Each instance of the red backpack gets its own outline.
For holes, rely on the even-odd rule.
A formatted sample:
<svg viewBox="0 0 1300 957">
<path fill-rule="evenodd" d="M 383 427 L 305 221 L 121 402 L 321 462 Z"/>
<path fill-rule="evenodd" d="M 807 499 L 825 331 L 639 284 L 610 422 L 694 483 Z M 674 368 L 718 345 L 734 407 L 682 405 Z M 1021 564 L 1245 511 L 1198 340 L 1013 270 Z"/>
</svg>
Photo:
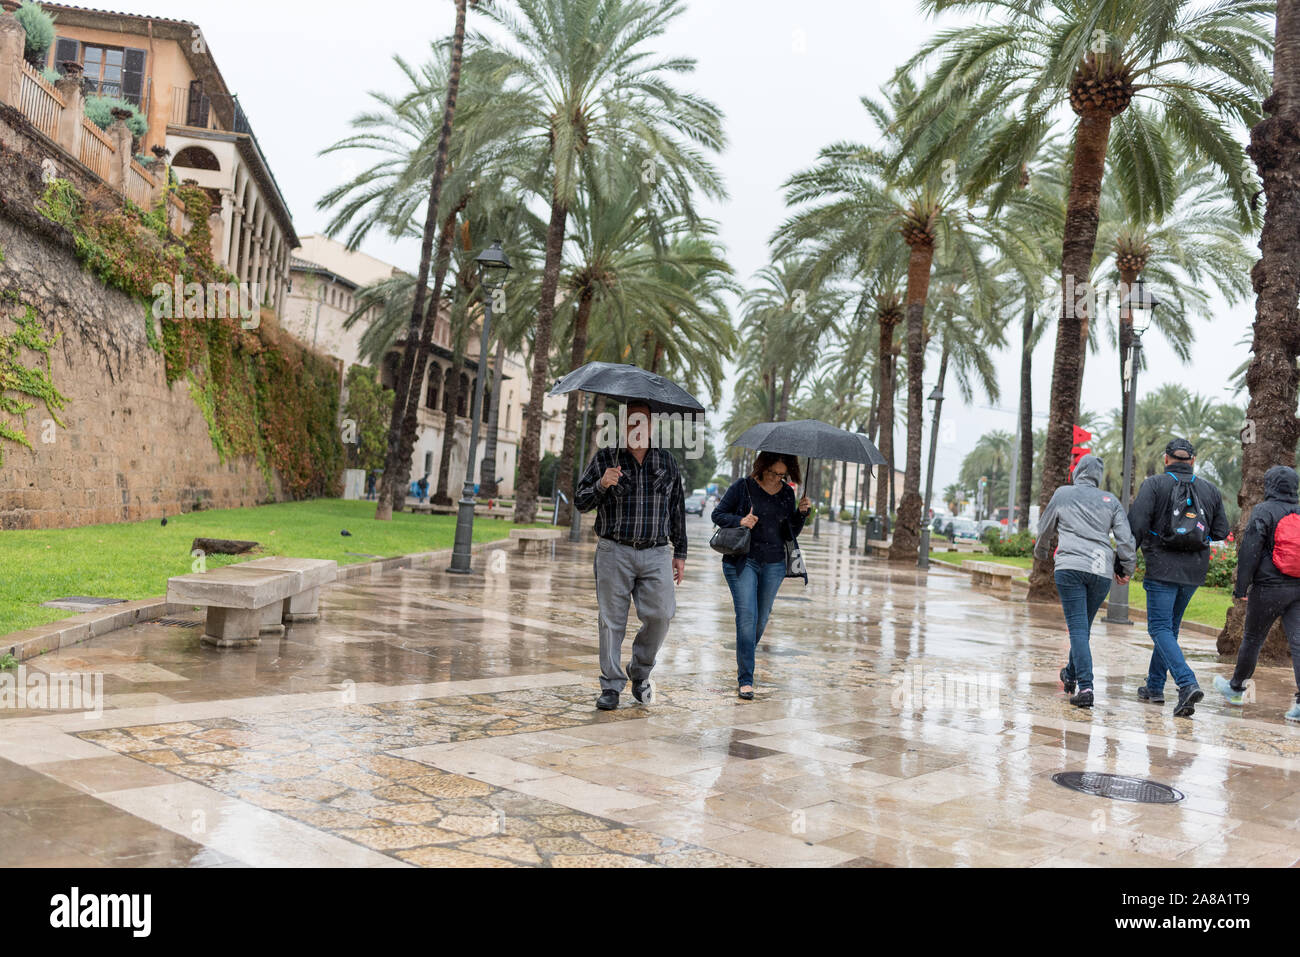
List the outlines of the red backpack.
<svg viewBox="0 0 1300 957">
<path fill-rule="evenodd" d="M 1271 557 L 1274 564 L 1281 573 L 1291 578 L 1300 578 L 1300 513 L 1294 512 L 1281 517 L 1274 530 L 1274 543 Z"/>
</svg>

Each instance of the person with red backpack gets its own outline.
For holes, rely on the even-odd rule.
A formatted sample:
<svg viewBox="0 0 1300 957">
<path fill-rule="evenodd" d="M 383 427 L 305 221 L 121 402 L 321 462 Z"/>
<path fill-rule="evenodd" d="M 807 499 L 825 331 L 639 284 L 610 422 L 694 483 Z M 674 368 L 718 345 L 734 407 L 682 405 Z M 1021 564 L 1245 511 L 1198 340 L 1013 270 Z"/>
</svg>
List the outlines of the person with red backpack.
<svg viewBox="0 0 1300 957">
<path fill-rule="evenodd" d="M 1185 438 L 1175 438 L 1165 447 L 1165 474 L 1149 477 L 1143 482 L 1130 511 L 1131 528 L 1147 562 L 1142 584 L 1147 596 L 1147 619 L 1153 650 L 1146 683 L 1136 691 L 1140 701 L 1163 705 L 1166 676 L 1172 672 L 1179 692 L 1173 715 L 1189 718 L 1204 695 L 1177 642 L 1183 615 L 1196 590 L 1205 582 L 1210 560 L 1210 542 L 1224 540 L 1231 531 L 1218 488 L 1194 473 L 1195 447 Z"/>
<path fill-rule="evenodd" d="M 1265 474 L 1265 500 L 1254 507 L 1238 547 L 1237 575 L 1233 598 L 1247 603 L 1244 631 L 1232 680 L 1216 675 L 1214 685 L 1232 705 L 1243 705 L 1246 683 L 1253 675 L 1262 646 L 1274 622 L 1281 617 L 1287 638 L 1297 683 L 1296 703 L 1283 715 L 1289 721 L 1300 722 L 1300 504 L 1297 499 L 1300 477 L 1294 469 L 1276 465 Z"/>
</svg>

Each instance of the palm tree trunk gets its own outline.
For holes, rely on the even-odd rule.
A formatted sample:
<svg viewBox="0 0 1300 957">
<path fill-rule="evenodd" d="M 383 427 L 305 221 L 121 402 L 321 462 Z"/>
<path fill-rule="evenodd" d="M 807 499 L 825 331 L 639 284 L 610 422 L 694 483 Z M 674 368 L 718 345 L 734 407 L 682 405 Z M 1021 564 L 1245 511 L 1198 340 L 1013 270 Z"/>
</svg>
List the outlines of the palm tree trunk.
<svg viewBox="0 0 1300 957">
<path fill-rule="evenodd" d="M 426 290 L 431 265 L 441 189 L 446 167 L 460 77 L 465 33 L 466 0 L 456 0 L 456 11 L 447 94 L 422 236 L 421 255 L 416 277 L 415 296 L 406 337 L 406 344 L 395 384 L 395 400 L 390 422 L 384 468 L 379 485 L 375 518 L 384 521 L 391 520 L 394 505 L 405 501 L 406 489 L 397 484 L 399 470 L 409 475 L 409 451 L 405 469 L 402 468 L 401 449 L 407 406 L 410 402 L 421 330 L 425 318 Z M 436 322 L 436 304 L 433 316 Z"/>
<path fill-rule="evenodd" d="M 515 522 L 531 523 L 535 520 L 540 479 L 540 436 L 543 420 L 543 405 L 549 379 L 549 366 L 552 329 L 568 208 L 556 197 L 553 201 L 546 242 L 546 251 L 534 343 L 534 356 L 528 412 L 518 460 L 520 477 L 516 493 Z"/>
<path fill-rule="evenodd" d="M 1040 507 L 1045 507 L 1055 489 L 1067 481 L 1073 445 L 1073 426 L 1076 422 L 1081 370 L 1081 320 L 1072 294 L 1068 299 L 1066 293 L 1085 283 L 1090 275 L 1099 219 L 1099 200 L 1112 118 L 1104 113 L 1089 110 L 1080 117 L 1074 145 L 1074 154 L 1064 231 L 1061 271 L 1062 283 L 1062 304 L 1055 349 L 1048 425 L 1039 498 Z M 1035 559 L 1030 578 L 1029 601 L 1055 601 L 1054 563 L 1050 555 L 1047 559 Z"/>
<path fill-rule="evenodd" d="M 1235 535 L 1239 541 L 1253 507 L 1263 499 L 1263 477 L 1269 466 L 1294 464 L 1300 424 L 1297 419 L 1297 357 L 1300 353 L 1300 209 L 1300 0 L 1280 0 L 1277 7 L 1273 94 L 1262 104 L 1269 115 L 1252 129 L 1248 151 L 1262 178 L 1267 207 L 1260 239 L 1261 257 L 1252 270 L 1252 283 L 1257 297 L 1255 329 L 1247 384 L 1250 395 L 1243 438 L 1242 487 L 1237 500 L 1242 509 Z M 1219 654 L 1235 654 L 1241 642 L 1244 608 L 1234 602 L 1217 643 Z M 1265 642 L 1263 656 L 1278 659 L 1287 657 L 1286 641 L 1276 623 Z"/>
<path fill-rule="evenodd" d="M 787 371 L 783 378 L 781 390 L 779 413 L 777 420 L 783 422 L 788 420 L 791 394 L 792 380 L 792 373 Z"/>
<path fill-rule="evenodd" d="M 457 334 L 453 353 L 451 382 L 445 398 L 446 410 L 444 414 L 444 435 L 440 457 L 436 493 L 432 500 L 435 505 L 450 505 L 453 501 L 450 491 L 450 469 L 451 453 L 456 437 L 456 420 L 461 394 L 460 390 L 461 370 L 464 364 L 466 335 L 462 332 Z"/>
<path fill-rule="evenodd" d="M 769 421 L 776 421 L 776 404 L 777 400 L 776 391 L 776 378 L 774 369 L 769 369 L 764 378 L 767 387 L 768 405 L 768 417 Z"/>
<path fill-rule="evenodd" d="M 1020 439 L 1017 498 L 1016 505 L 1020 530 L 1028 529 L 1030 502 L 1032 491 L 1034 444 L 1032 402 L 1032 343 L 1034 328 L 1034 305 L 1032 297 L 1027 296 L 1022 331 L 1022 351 L 1020 371 Z"/>
<path fill-rule="evenodd" d="M 877 477 L 875 501 L 875 514 L 881 521 L 882 534 L 888 537 L 890 492 L 894 467 L 893 428 L 894 383 L 893 378 L 893 321 L 882 321 L 880 336 L 880 386 L 877 406 L 880 434 L 878 446 L 885 461 Z"/>
<path fill-rule="evenodd" d="M 557 475 L 558 487 L 569 500 L 569 506 L 561 502 L 558 524 L 565 525 L 571 521 L 571 504 L 573 500 L 575 483 L 573 473 L 577 447 L 580 392 L 570 392 L 567 400 L 562 448 Z M 594 288 L 585 285 L 580 292 L 573 333 L 570 370 L 575 370 L 583 364 L 586 355 L 589 319 L 594 299 Z"/>
<path fill-rule="evenodd" d="M 466 194 L 443 223 L 436 260 L 433 294 L 422 327 L 414 374 L 412 378 L 411 391 L 403 421 L 399 461 L 395 478 L 398 494 L 395 504 L 399 508 L 403 504 L 410 478 L 411 461 L 418 430 L 418 413 L 426 370 L 428 366 L 438 319 L 438 310 L 449 265 L 451 248 L 454 238 L 456 218 L 471 198 Z"/>
<path fill-rule="evenodd" d="M 924 315 L 933 257 L 933 244 L 917 243 L 910 247 L 907 283 L 908 411 L 907 422 L 907 455 L 902 498 L 900 502 L 889 557 L 891 561 L 916 561 L 918 556 L 921 516 L 923 509 L 920 492 L 924 403 L 923 394 L 924 350 Z"/>
<path fill-rule="evenodd" d="M 491 381 L 491 388 L 484 454 L 480 470 L 480 487 L 482 495 L 493 499 L 500 489 L 496 473 L 496 461 L 499 437 L 499 412 L 502 389 L 504 358 L 506 350 L 504 341 L 498 336 Z"/>
</svg>

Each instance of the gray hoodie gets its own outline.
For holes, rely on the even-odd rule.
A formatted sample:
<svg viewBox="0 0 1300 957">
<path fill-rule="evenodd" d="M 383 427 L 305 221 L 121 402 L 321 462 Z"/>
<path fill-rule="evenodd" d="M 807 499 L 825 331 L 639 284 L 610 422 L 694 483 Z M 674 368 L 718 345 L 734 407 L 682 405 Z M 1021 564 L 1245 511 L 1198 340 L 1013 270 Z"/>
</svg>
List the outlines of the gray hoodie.
<svg viewBox="0 0 1300 957">
<path fill-rule="evenodd" d="M 1115 573 L 1115 558 L 1117 553 L 1120 567 L 1126 576 L 1131 575 L 1136 566 L 1135 542 L 1124 510 L 1117 496 L 1102 490 L 1098 487 L 1104 468 L 1102 460 L 1094 455 L 1085 455 L 1074 469 L 1073 484 L 1057 489 L 1040 519 L 1035 555 L 1042 560 L 1049 556 L 1052 538 L 1059 535 L 1059 544 L 1055 557 L 1055 569 L 1073 570 L 1111 578 Z M 1111 534 L 1115 538 L 1116 548 L 1111 548 Z"/>
</svg>

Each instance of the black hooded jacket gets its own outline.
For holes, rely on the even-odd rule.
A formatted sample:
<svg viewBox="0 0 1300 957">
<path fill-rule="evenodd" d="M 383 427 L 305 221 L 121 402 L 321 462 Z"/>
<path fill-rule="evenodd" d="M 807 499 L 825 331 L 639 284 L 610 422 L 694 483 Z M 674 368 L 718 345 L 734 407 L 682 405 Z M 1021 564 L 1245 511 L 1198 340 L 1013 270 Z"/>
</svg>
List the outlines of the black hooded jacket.
<svg viewBox="0 0 1300 957">
<path fill-rule="evenodd" d="M 1204 583 L 1210 560 L 1209 547 L 1196 552 L 1182 552 L 1166 549 L 1157 537 L 1156 518 L 1167 506 L 1176 475 L 1185 480 L 1193 475 L 1192 465 L 1185 462 L 1176 462 L 1168 466 L 1165 474 L 1148 477 L 1142 484 L 1129 512 L 1131 530 L 1144 555 L 1146 563 L 1146 580 L 1199 586 Z M 1222 502 L 1221 494 L 1213 484 L 1197 476 L 1195 482 L 1197 496 L 1209 520 L 1208 538 L 1213 542 L 1226 539 L 1231 530 Z"/>
<path fill-rule="evenodd" d="M 1276 466 L 1269 469 L 1265 476 L 1265 500 L 1254 507 L 1238 547 L 1237 576 L 1234 597 L 1245 597 L 1252 585 L 1300 584 L 1300 579 L 1292 578 L 1279 571 L 1272 561 L 1274 531 L 1281 518 L 1288 514 L 1300 511 L 1297 501 L 1297 491 L 1300 486 L 1300 477 L 1293 468 Z"/>
</svg>

